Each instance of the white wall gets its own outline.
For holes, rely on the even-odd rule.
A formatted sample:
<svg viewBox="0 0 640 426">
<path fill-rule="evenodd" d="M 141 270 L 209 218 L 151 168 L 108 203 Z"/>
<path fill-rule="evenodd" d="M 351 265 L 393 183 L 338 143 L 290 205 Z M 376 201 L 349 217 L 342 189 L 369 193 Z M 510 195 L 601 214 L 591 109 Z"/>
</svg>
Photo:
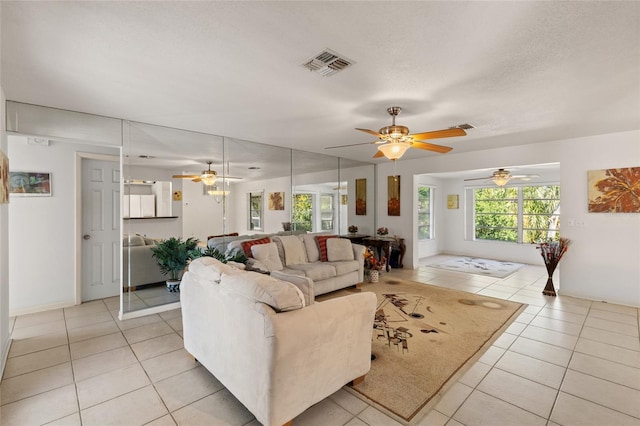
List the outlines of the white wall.
<svg viewBox="0 0 640 426">
<path fill-rule="evenodd" d="M 223 234 L 223 225 L 224 205 L 223 201 L 217 203 L 214 196 L 203 195 L 203 184 L 199 182 L 192 182 L 186 179 L 182 184 L 183 195 L 182 208 L 183 222 L 182 236 L 185 238 L 194 237 L 201 241 L 206 242 L 207 236 L 212 235 L 219 235 Z M 235 190 L 235 185 L 230 185 L 228 189 L 232 192 L 227 197 L 226 202 L 230 202 L 238 194 Z"/>
<path fill-rule="evenodd" d="M 285 177 L 275 178 L 252 182 L 241 182 L 234 184 L 232 196 L 229 201 L 229 214 L 227 214 L 227 225 L 225 233 L 237 232 L 241 235 L 245 234 L 266 233 L 275 233 L 283 230 L 282 222 L 290 222 L 291 212 L 291 179 L 289 175 Z M 263 197 L 263 231 L 248 230 L 248 194 L 251 192 L 260 192 L 264 190 Z M 284 210 L 268 210 L 268 197 L 270 192 L 284 192 Z"/>
<path fill-rule="evenodd" d="M 9 135 L 8 152 L 11 160 L 9 169 L 17 171 L 42 171 L 51 173 L 52 197 L 12 197 L 9 206 L 9 248 L 9 307 L 12 315 L 71 305 L 75 304 L 75 232 L 76 226 L 74 213 L 75 199 L 75 170 L 76 152 L 91 152 L 115 155 L 119 155 L 118 148 L 93 146 L 77 143 L 52 141 L 49 146 L 28 145 L 26 137 Z"/>
<path fill-rule="evenodd" d="M 573 240 L 573 244 L 560 265 L 560 292 L 589 299 L 602 300 L 640 307 L 640 214 L 587 214 L 587 170 L 596 169 L 640 166 L 640 130 L 613 134 L 467 153 L 432 156 L 426 159 L 402 161 L 401 171 L 401 217 L 388 217 L 386 210 L 386 198 L 378 201 L 378 226 L 387 226 L 391 233 L 404 237 L 407 245 L 405 267 L 413 268 L 418 264 L 419 249 L 414 247 L 414 196 L 409 196 L 418 181 L 412 177 L 419 174 L 559 162 L 561 169 L 561 196 L 563 235 Z M 465 241 L 464 236 L 464 201 L 463 182 L 443 180 L 436 186 L 441 211 L 435 225 L 442 231 L 435 235 L 441 242 L 442 251 L 531 263 L 542 264 L 539 254 L 533 246 L 479 241 Z M 386 194 L 386 177 L 395 173 L 392 162 L 379 165 L 378 180 L 379 194 Z M 448 193 L 460 194 L 460 210 L 446 210 L 446 197 Z M 584 223 L 584 227 L 569 227 L 567 221 L 571 218 Z"/>
<path fill-rule="evenodd" d="M 561 197 L 563 228 L 563 235 L 572 240 L 572 244 L 560 264 L 560 293 L 595 300 L 600 300 L 634 306 L 640 306 L 640 213 L 588 213 L 587 192 L 587 171 L 610 168 L 640 167 L 640 131 L 636 131 L 567 140 L 557 147 L 563 160 L 561 167 Z M 584 223 L 584 227 L 566 226 L 569 219 Z"/>
</svg>

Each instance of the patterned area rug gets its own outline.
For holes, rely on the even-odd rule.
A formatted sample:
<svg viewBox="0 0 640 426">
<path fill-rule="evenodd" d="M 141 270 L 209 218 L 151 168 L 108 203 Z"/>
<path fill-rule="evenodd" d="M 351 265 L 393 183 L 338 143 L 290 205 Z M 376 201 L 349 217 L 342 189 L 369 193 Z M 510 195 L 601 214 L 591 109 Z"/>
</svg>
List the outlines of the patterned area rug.
<svg viewBox="0 0 640 426">
<path fill-rule="evenodd" d="M 428 265 L 437 268 L 488 276 L 499 278 L 504 278 L 512 274 L 524 265 L 520 263 L 502 261 L 479 258 L 467 257 L 460 257 L 438 264 Z"/>
<path fill-rule="evenodd" d="M 413 424 L 419 421 L 427 409 L 437 402 L 439 396 L 480 356 L 524 308 L 522 304 L 415 282 L 390 278 L 386 273 L 378 283 L 363 284 L 361 289 L 350 288 L 317 297 L 318 301 L 341 296 L 357 291 L 371 291 L 378 295 L 378 304 L 372 337 L 372 354 L 376 357 L 363 383 L 345 389 L 370 402 L 404 424 Z"/>
</svg>

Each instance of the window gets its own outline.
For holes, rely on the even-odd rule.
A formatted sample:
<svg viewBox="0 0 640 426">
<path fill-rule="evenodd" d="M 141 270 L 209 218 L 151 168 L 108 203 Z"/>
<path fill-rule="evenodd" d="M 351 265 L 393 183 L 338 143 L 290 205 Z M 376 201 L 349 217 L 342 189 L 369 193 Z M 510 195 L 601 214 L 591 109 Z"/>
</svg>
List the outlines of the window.
<svg viewBox="0 0 640 426">
<path fill-rule="evenodd" d="M 292 206 L 292 222 L 293 230 L 304 230 L 309 232 L 312 231 L 313 196 L 309 193 L 299 193 L 293 195 Z"/>
<path fill-rule="evenodd" d="M 480 188 L 474 190 L 474 231 L 475 239 L 527 243 L 558 237 L 559 227 L 560 202 L 559 197 L 560 188 L 557 184 L 548 186 Z"/>
<path fill-rule="evenodd" d="M 249 193 L 249 203 L 248 201 L 249 209 L 249 230 L 263 230 L 263 192 L 256 192 L 254 193 Z"/>
<path fill-rule="evenodd" d="M 428 186 L 418 186 L 418 240 L 432 239 L 432 227 L 433 223 L 432 218 L 433 218 L 432 211 L 432 188 Z"/>
<path fill-rule="evenodd" d="M 325 231 L 334 229 L 334 198 L 332 194 L 323 194 L 320 196 L 321 218 L 321 230 Z"/>
</svg>

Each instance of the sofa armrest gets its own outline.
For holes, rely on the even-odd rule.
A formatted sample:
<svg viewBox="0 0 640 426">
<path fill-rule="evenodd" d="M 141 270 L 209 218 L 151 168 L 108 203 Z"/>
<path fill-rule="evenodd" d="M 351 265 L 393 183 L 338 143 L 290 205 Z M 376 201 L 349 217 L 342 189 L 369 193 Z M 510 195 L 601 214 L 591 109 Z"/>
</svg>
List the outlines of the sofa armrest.
<svg viewBox="0 0 640 426">
<path fill-rule="evenodd" d="M 354 259 L 358 261 L 359 266 L 358 273 L 358 282 L 360 283 L 364 282 L 364 254 L 367 248 L 363 245 L 357 244 L 352 244 L 353 249 L 354 253 Z"/>
<path fill-rule="evenodd" d="M 315 300 L 315 296 L 314 287 L 313 281 L 309 278 L 302 276 L 289 274 L 279 271 L 272 271 L 270 275 L 274 278 L 292 283 L 293 284 L 302 291 L 305 299 L 305 306 L 309 306 L 313 304 Z"/>
</svg>

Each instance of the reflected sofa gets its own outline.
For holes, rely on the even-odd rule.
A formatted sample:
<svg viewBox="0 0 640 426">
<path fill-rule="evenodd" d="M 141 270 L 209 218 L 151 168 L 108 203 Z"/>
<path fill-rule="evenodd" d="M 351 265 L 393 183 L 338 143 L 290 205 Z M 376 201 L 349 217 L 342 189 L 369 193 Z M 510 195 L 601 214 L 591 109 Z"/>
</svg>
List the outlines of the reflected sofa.
<svg viewBox="0 0 640 426">
<path fill-rule="evenodd" d="M 136 234 L 123 234 L 123 287 L 127 290 L 142 285 L 163 282 L 168 278 L 161 273 L 158 265 L 152 255 L 151 248 L 156 244 L 156 240 Z"/>
</svg>

